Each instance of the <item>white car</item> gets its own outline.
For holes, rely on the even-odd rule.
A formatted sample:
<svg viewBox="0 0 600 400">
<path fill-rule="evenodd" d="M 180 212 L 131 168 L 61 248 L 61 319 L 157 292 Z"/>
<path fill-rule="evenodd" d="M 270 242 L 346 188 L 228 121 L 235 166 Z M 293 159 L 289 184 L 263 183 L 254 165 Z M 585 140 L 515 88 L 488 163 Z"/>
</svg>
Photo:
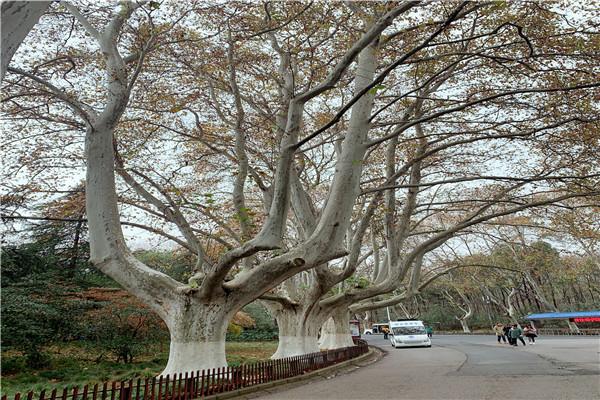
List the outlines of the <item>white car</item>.
<svg viewBox="0 0 600 400">
<path fill-rule="evenodd" d="M 383 328 L 388 328 L 389 330 L 389 324 L 387 323 L 375 323 L 374 325 L 373 323 L 371 328 L 366 328 L 363 333 L 365 335 L 378 334 L 382 334 L 383 332 Z"/>
<path fill-rule="evenodd" d="M 391 331 L 389 336 L 391 344 L 394 348 L 403 347 L 431 347 L 431 340 L 427 335 L 423 322 L 415 320 L 406 320 L 404 321 L 391 321 L 390 324 Z"/>
</svg>

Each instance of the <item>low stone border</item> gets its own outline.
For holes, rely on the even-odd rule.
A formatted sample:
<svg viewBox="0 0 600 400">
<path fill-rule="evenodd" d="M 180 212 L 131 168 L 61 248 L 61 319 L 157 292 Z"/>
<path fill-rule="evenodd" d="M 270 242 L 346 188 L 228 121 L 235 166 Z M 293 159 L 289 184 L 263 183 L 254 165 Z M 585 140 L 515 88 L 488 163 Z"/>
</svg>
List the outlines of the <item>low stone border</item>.
<svg viewBox="0 0 600 400">
<path fill-rule="evenodd" d="M 372 361 L 367 364 L 375 362 L 382 358 L 385 352 L 377 347 L 369 346 L 369 352 L 353 359 L 342 362 L 317 370 L 301 375 L 276 381 L 239 389 L 236 390 L 203 397 L 200 399 L 213 400 L 234 399 L 246 395 L 264 391 L 268 393 L 266 389 L 273 388 L 320 377 L 326 379 L 332 377 L 331 372 L 337 371 L 352 366 L 358 368 L 364 365 L 359 363 L 366 361 Z"/>
</svg>

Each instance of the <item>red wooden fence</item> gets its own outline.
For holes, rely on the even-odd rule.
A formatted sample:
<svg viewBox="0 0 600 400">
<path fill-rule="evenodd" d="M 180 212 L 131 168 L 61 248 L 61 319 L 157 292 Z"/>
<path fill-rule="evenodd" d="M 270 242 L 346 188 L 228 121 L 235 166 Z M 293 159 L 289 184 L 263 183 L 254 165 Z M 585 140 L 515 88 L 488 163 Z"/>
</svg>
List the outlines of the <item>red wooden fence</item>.
<svg viewBox="0 0 600 400">
<path fill-rule="evenodd" d="M 81 388 L 77 387 L 69 388 L 65 387 L 62 391 L 55 389 L 50 392 L 43 390 L 38 394 L 31 391 L 24 395 L 16 393 L 13 400 L 61 400 L 189 400 L 225 392 L 301 375 L 322 368 L 357 357 L 368 352 L 368 344 L 360 339 L 355 346 L 321 352 L 233 367 L 227 367 L 176 374 L 136 380 L 106 382 L 102 384 L 86 385 Z M 7 400 L 7 395 L 3 395 L 1 400 Z"/>
</svg>

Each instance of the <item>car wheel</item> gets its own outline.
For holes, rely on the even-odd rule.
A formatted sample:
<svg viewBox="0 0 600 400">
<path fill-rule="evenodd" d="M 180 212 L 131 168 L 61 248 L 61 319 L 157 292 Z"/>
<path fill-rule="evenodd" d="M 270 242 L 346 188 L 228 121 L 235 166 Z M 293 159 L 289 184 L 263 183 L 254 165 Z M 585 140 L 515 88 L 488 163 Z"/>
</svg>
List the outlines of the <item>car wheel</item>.
<svg viewBox="0 0 600 400">
<path fill-rule="evenodd" d="M 394 342 L 392 339 L 391 343 L 392 347 L 396 348 L 395 340 Z"/>
</svg>

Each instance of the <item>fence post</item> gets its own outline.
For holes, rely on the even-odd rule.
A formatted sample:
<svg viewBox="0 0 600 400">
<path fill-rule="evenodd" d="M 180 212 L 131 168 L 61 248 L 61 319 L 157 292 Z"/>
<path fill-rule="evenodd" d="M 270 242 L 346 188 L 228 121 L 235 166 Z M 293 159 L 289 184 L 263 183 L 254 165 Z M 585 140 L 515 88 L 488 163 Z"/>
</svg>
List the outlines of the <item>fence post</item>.
<svg viewBox="0 0 600 400">
<path fill-rule="evenodd" d="M 184 391 L 183 396 L 184 400 L 188 400 L 189 397 L 188 394 L 189 393 L 191 389 L 191 385 L 193 385 L 193 370 L 191 373 L 191 379 L 188 375 L 188 372 L 185 373 L 184 387 Z"/>
<path fill-rule="evenodd" d="M 213 368 L 212 371 L 211 377 L 209 381 L 210 383 L 210 390 L 209 394 L 214 394 L 218 393 L 219 386 L 219 368 Z"/>
<path fill-rule="evenodd" d="M 140 394 L 140 388 L 141 378 L 138 378 L 137 380 L 136 387 L 136 391 L 135 400 L 139 400 Z"/>
<path fill-rule="evenodd" d="M 159 378 L 158 388 L 157 399 L 155 400 L 161 400 L 162 398 L 162 388 L 163 382 L 163 378 L 162 374 Z"/>
<path fill-rule="evenodd" d="M 210 369 L 209 368 L 209 372 L 207 380 L 208 380 L 207 393 L 205 394 L 210 395 L 214 393 L 213 387 L 214 387 L 215 368 L 212 368 L 212 374 Z"/>
<path fill-rule="evenodd" d="M 133 391 L 134 385 L 133 386 L 133 381 L 132 377 L 129 381 L 128 388 L 129 392 L 127 396 L 127 400 L 132 400 L 133 398 Z"/>
<path fill-rule="evenodd" d="M 178 395 L 178 385 L 180 384 L 181 380 L 181 374 L 180 374 L 178 379 L 178 373 L 174 373 L 173 379 L 172 382 L 170 398 L 172 400 L 179 400 Z"/>
<path fill-rule="evenodd" d="M 221 367 L 218 369 L 217 376 L 217 381 L 218 383 L 217 388 L 217 392 L 220 393 L 223 391 L 224 381 L 224 377 L 225 367 Z"/>
<path fill-rule="evenodd" d="M 156 391 L 155 393 L 156 385 L 156 377 L 153 377 L 152 380 L 151 398 L 151 400 L 155 400 L 155 399 Z"/>
<path fill-rule="evenodd" d="M 240 382 L 239 380 L 238 388 L 243 388 L 244 386 L 244 375 L 245 367 L 243 364 L 238 367 L 239 369 L 239 376 Z"/>
<path fill-rule="evenodd" d="M 203 397 L 204 397 L 205 391 L 205 370 L 203 369 L 202 371 L 200 387 L 200 396 Z"/>
<path fill-rule="evenodd" d="M 148 378 L 145 378 L 144 381 L 144 389 L 143 400 L 148 400 L 148 395 L 149 389 L 148 382 Z M 137 400 L 137 396 L 136 399 Z"/>
<path fill-rule="evenodd" d="M 170 397 L 167 397 L 171 400 L 174 400 L 175 398 L 176 393 L 177 377 L 177 373 L 174 373 L 172 378 L 171 383 L 170 393 L 165 393 Z"/>
<path fill-rule="evenodd" d="M 127 400 L 128 391 L 126 387 L 125 386 L 125 381 L 121 381 L 120 383 L 119 392 L 119 400 Z"/>
<path fill-rule="evenodd" d="M 93 387 L 92 392 L 92 400 L 97 400 L 98 384 L 97 382 Z"/>
<path fill-rule="evenodd" d="M 116 387 L 116 383 L 114 380 L 111 385 L 111 400 L 114 400 L 115 398 Z"/>
</svg>

